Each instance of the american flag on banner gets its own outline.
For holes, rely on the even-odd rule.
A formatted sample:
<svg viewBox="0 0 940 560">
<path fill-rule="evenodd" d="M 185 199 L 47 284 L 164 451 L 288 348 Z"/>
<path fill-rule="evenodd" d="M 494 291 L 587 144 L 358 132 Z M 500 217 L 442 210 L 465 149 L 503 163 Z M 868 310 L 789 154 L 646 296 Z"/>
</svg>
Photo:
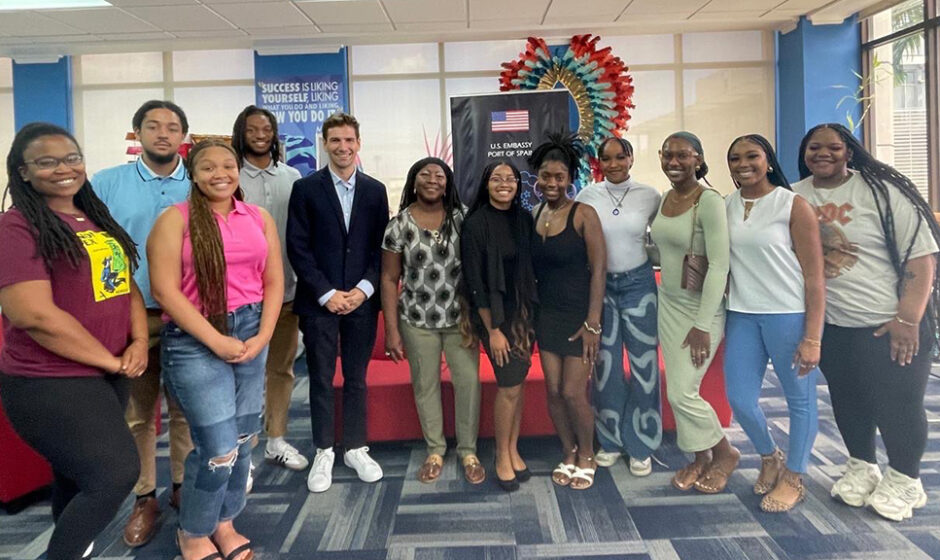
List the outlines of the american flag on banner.
<svg viewBox="0 0 940 560">
<path fill-rule="evenodd" d="M 508 110 L 508 111 L 491 112 L 491 132 L 525 132 L 529 130 L 529 117 L 528 110 Z"/>
</svg>

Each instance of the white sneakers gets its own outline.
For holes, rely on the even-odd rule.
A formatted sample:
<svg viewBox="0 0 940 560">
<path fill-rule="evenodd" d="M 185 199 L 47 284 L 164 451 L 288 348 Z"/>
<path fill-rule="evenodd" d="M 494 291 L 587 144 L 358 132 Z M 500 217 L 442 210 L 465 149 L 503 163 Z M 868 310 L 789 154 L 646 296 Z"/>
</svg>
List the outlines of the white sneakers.
<svg viewBox="0 0 940 560">
<path fill-rule="evenodd" d="M 926 503 L 927 496 L 923 488 L 921 480 L 912 478 L 888 467 L 884 476 L 872 493 L 868 496 L 865 503 L 881 516 L 894 521 L 901 521 L 911 517 L 914 509 L 923 507 Z"/>
<path fill-rule="evenodd" d="M 841 501 L 850 506 L 857 507 L 864 506 L 866 500 L 882 479 L 882 475 L 877 464 L 871 464 L 861 460 L 849 457 L 845 473 L 833 486 L 830 493 L 832 497 Z"/>
<path fill-rule="evenodd" d="M 652 471 L 652 462 L 651 457 L 641 460 L 630 457 L 629 462 L 630 471 L 633 476 L 642 477 L 648 476 Z M 595 454 L 595 462 L 598 466 L 607 467 L 611 467 L 619 460 L 622 455 L 620 452 L 609 452 L 602 449 Z"/>
<path fill-rule="evenodd" d="M 330 488 L 332 481 L 332 469 L 335 458 L 335 454 L 332 448 L 328 448 L 324 449 L 318 448 L 312 466 L 308 475 L 307 484 L 309 491 L 316 493 L 323 492 Z"/>
<path fill-rule="evenodd" d="M 630 457 L 629 464 L 630 471 L 633 476 L 640 477 L 644 477 L 650 475 L 652 471 L 652 461 L 651 457 L 648 457 L 644 460 L 640 460 Z"/>
<path fill-rule="evenodd" d="M 363 447 L 346 451 L 344 455 L 344 464 L 356 471 L 359 478 L 364 482 L 371 483 L 380 480 L 383 476 L 383 472 L 379 464 L 372 459 L 368 453 L 369 447 Z"/>
<path fill-rule="evenodd" d="M 332 469 L 335 458 L 335 454 L 332 448 L 327 449 L 318 449 L 308 476 L 307 484 L 310 491 L 316 493 L 323 492 L 330 488 L 332 481 Z M 383 476 L 383 472 L 380 466 L 368 454 L 369 447 L 360 448 L 346 451 L 344 455 L 344 464 L 356 471 L 360 480 L 371 483 L 380 480 Z"/>
<path fill-rule="evenodd" d="M 282 438 L 269 438 L 266 445 L 264 455 L 265 460 L 279 465 L 288 469 L 298 471 L 303 470 L 308 467 L 309 462 L 298 450 L 288 443 Z"/>
<path fill-rule="evenodd" d="M 622 454 L 619 452 L 609 452 L 602 449 L 595 453 L 595 463 L 599 466 L 608 468 L 614 465 L 620 458 Z"/>
</svg>

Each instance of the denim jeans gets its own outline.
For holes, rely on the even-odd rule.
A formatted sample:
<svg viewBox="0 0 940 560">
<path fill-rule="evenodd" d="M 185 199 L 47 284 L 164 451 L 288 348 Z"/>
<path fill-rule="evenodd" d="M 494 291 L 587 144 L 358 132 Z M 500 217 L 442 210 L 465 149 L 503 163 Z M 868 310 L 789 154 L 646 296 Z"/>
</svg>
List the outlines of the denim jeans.
<svg viewBox="0 0 940 560">
<path fill-rule="evenodd" d="M 593 396 L 597 436 L 603 450 L 625 452 L 631 457 L 641 460 L 648 458 L 660 445 L 662 437 L 662 423 L 660 411 L 660 386 L 657 349 L 657 290 L 651 263 L 647 263 L 623 273 L 608 273 L 603 308 L 601 347 L 595 369 Z M 623 362 L 624 346 L 627 351 L 630 364 L 630 378 L 626 380 Z"/>
<path fill-rule="evenodd" d="M 816 386 L 818 367 L 801 378 L 793 364 L 794 355 L 804 335 L 805 313 L 758 314 L 728 311 L 726 325 L 726 348 L 724 366 L 727 395 L 736 419 L 761 455 L 774 453 L 776 445 L 768 427 L 765 415 L 759 405 L 760 393 L 769 358 L 784 391 L 789 413 L 789 443 L 787 455 L 787 469 L 797 473 L 805 473 L 818 429 Z"/>
<path fill-rule="evenodd" d="M 260 431 L 264 397 L 263 392 L 267 347 L 251 361 L 239 364 L 227 364 L 199 341 L 170 321 L 163 329 L 161 357 L 164 379 L 173 397 L 177 400 L 189 423 L 194 447 L 186 459 L 184 479 L 181 494 L 180 527 L 189 536 L 206 536 L 214 533 L 219 522 L 235 518 L 244 509 L 246 498 L 246 484 L 250 466 L 252 436 Z M 243 305 L 228 315 L 229 332 L 234 337 L 245 341 L 259 332 L 261 303 Z M 233 460 L 219 461 L 234 451 L 238 451 Z"/>
</svg>

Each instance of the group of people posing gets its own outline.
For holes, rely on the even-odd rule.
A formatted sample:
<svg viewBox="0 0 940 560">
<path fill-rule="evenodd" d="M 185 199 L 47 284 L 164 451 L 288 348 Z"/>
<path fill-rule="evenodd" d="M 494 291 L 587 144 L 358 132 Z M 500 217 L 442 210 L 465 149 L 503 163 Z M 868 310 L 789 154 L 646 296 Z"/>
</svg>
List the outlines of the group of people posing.
<svg viewBox="0 0 940 560">
<path fill-rule="evenodd" d="M 476 453 L 480 406 L 480 344 L 492 365 L 498 386 L 494 407 L 495 480 L 510 492 L 533 476 L 518 449 L 525 381 L 536 346 L 545 378 L 549 411 L 562 447 L 551 481 L 578 491 L 592 487 L 597 466 L 611 466 L 624 455 L 634 476 L 647 476 L 662 438 L 658 350 L 662 350 L 668 399 L 676 419 L 678 446 L 694 458 L 671 478 L 676 490 L 721 493 L 741 458 L 698 388 L 723 338 L 727 394 L 736 418 L 762 457 L 754 489 L 765 512 L 789 511 L 804 498 L 804 477 L 817 430 L 817 375 L 822 370 L 849 457 L 843 476 L 832 485 L 832 497 L 900 522 L 927 501 L 918 473 L 927 438 L 924 396 L 936 334 L 938 225 L 910 179 L 874 159 L 842 125 L 825 123 L 808 131 L 799 150 L 800 181 L 790 186 L 767 139 L 751 134 L 732 141 L 726 160 L 737 190 L 725 198 L 709 187 L 703 145 L 693 133 L 677 132 L 664 140 L 659 155 L 670 189 L 664 194 L 631 178 L 633 148 L 625 139 L 610 137 L 598 149 L 603 181 L 573 192 L 585 147 L 572 134 L 551 134 L 528 158 L 542 201 L 530 211 L 522 207 L 522 172 L 510 161 L 496 160 L 483 169 L 475 200 L 460 202 L 451 168 L 437 157 L 419 160 L 409 170 L 397 214 L 389 220 L 386 186 L 358 170 L 359 124 L 353 116 L 337 112 L 324 122 L 322 132 L 328 164 L 305 178 L 282 161 L 276 119 L 264 109 L 249 105 L 236 119 L 231 143 L 208 139 L 193 146 L 184 161 L 177 153 L 189 127 L 183 110 L 169 101 L 148 101 L 131 120 L 143 150 L 140 160 L 86 176 L 82 151 L 69 132 L 37 122 L 19 130 L 6 161 L 13 207 L 0 216 L 0 298 L 5 342 L 0 356 L 0 399 L 16 431 L 51 463 L 55 476 L 52 510 L 56 525 L 47 548 L 50 560 L 82 558 L 132 490 L 137 497 L 123 537 L 130 547 L 150 540 L 161 516 L 156 493 L 154 406 L 164 382 L 170 417 L 171 506 L 180 509 L 177 539 L 184 560 L 251 560 L 251 542 L 233 527 L 252 484 L 251 451 L 264 427 L 266 460 L 297 471 L 308 468 L 309 460 L 285 440 L 299 328 L 306 348 L 314 448 L 306 485 L 312 493 L 330 489 L 336 450 L 363 482 L 378 482 L 384 473 L 366 447 L 366 374 L 382 309 L 387 357 L 408 362 L 427 455 L 416 476 L 427 484 L 440 477 L 446 452 L 440 392 L 443 353 L 454 385 L 457 453 L 467 482 L 479 485 L 488 475 Z M 787 454 L 777 447 L 758 402 L 769 360 L 790 408 Z M 339 356 L 342 374 L 342 443 L 335 440 L 333 380 Z M 882 434 L 889 461 L 883 474 L 876 460 L 876 429 Z"/>
</svg>

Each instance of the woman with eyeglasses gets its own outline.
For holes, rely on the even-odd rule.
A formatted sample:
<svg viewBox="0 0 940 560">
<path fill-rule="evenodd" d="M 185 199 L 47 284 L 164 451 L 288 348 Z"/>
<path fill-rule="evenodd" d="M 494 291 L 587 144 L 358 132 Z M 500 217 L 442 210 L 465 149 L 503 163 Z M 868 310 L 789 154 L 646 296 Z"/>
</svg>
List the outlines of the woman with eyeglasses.
<svg viewBox="0 0 940 560">
<path fill-rule="evenodd" d="M 129 393 L 129 378 L 141 375 L 147 366 L 148 334 L 143 300 L 131 274 L 139 259 L 135 245 L 94 192 L 87 178 L 82 151 L 70 133 L 55 125 L 32 122 L 17 132 L 7 158 L 8 188 L 14 206 L 0 217 L 0 303 L 2 310 L 4 343 L 0 357 L 0 399 L 14 430 L 32 447 L 48 460 L 53 470 L 52 514 L 56 524 L 48 543 L 47 558 L 55 560 L 75 559 L 90 555 L 95 537 L 108 526 L 140 474 L 136 447 L 123 416 Z"/>
<path fill-rule="evenodd" d="M 531 259 L 531 241 L 534 229 L 532 216 L 521 205 L 521 174 L 510 161 L 497 160 L 484 169 L 478 193 L 463 227 L 461 238 L 462 267 L 466 294 L 470 308 L 468 322 L 462 328 L 468 338 L 475 337 L 481 341 L 494 370 L 498 388 L 494 404 L 494 422 L 497 482 L 505 490 L 510 492 L 519 489 L 519 483 L 529 480 L 531 473 L 517 450 L 523 404 L 523 384 L 530 367 L 533 340 L 534 303 L 537 299 Z"/>
<path fill-rule="evenodd" d="M 660 151 L 661 167 L 672 187 L 664 197 L 651 228 L 651 235 L 661 254 L 661 284 L 659 290 L 658 329 L 664 361 L 668 399 L 676 420 L 677 442 L 681 450 L 695 455 L 694 460 L 679 470 L 672 479 L 672 485 L 683 492 L 692 488 L 708 494 L 721 492 L 739 461 L 740 453 L 726 438 L 714 409 L 699 394 L 701 382 L 722 339 L 725 321 L 724 298 L 729 268 L 729 238 L 724 200 L 717 192 L 700 184 L 708 172 L 701 142 L 694 134 L 682 131 L 668 136 Z"/>
<path fill-rule="evenodd" d="M 410 368 L 415 402 L 427 448 L 427 457 L 417 474 L 418 481 L 429 483 L 440 478 L 447 445 L 444 435 L 440 382 L 442 351 L 446 357 L 454 389 L 457 449 L 467 482 L 474 484 L 483 483 L 485 471 L 476 454 L 480 404 L 479 351 L 476 345 L 465 345 L 459 329 L 460 320 L 465 311 L 460 304 L 458 290 L 461 279 L 460 236 L 464 215 L 451 169 L 443 160 L 430 157 L 417 161 L 408 172 L 398 213 L 388 224 L 383 241 L 381 298 L 385 325 L 385 352 L 395 363 L 407 358 Z"/>
</svg>

